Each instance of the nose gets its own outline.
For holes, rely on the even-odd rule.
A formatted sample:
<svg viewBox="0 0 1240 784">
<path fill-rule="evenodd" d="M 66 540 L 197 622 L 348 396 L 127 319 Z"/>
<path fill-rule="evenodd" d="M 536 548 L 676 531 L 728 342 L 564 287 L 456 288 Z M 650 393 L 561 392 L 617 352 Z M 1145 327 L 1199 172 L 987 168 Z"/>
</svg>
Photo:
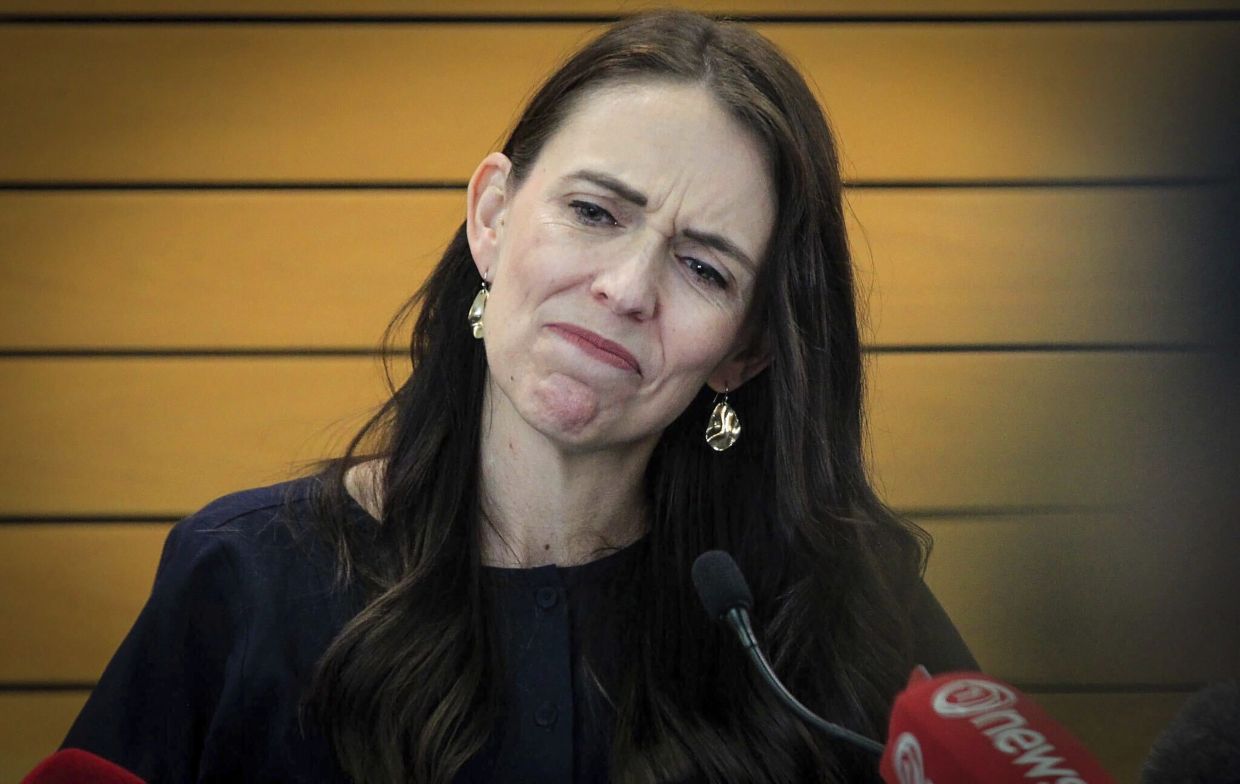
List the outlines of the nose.
<svg viewBox="0 0 1240 784">
<path fill-rule="evenodd" d="M 604 304 L 616 314 L 643 321 L 656 316 L 658 305 L 658 278 L 662 270 L 661 261 L 665 252 L 663 242 L 654 239 L 625 249 L 622 253 L 607 260 L 593 279 L 590 290 L 595 299 Z"/>
</svg>

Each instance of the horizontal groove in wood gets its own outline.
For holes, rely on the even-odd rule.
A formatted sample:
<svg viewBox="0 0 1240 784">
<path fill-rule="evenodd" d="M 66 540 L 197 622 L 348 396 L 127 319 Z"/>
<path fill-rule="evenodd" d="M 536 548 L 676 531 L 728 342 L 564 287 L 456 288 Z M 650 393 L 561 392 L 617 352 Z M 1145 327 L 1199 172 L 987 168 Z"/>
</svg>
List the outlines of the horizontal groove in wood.
<svg viewBox="0 0 1240 784">
<path fill-rule="evenodd" d="M 871 446 L 883 496 L 898 508 L 1086 506 L 1112 508 L 1146 496 L 1152 487 L 1177 490 L 1216 478 L 1231 453 L 1220 396 L 1227 381 L 1207 358 L 1170 355 L 944 355 L 881 355 L 871 360 Z M 280 479 L 293 467 L 337 449 L 383 395 L 379 363 L 370 357 L 333 359 L 137 360 L 7 360 L 0 363 L 0 427 L 7 434 L 0 451 L 0 515 L 89 514 L 130 509 L 152 515 L 177 513 L 235 488 Z"/>
<path fill-rule="evenodd" d="M 589 25 L 455 25 L 391 26 L 324 25 L 128 26 L 9 25 L 0 30 L 0 102 L 12 108 L 0 133 L 0 179 L 37 181 L 274 179 L 315 180 L 463 180 L 503 133 L 532 84 L 595 28 Z M 819 87 L 840 134 L 850 179 L 898 179 L 1215 176 L 1240 169 L 1232 141 L 1240 132 L 1240 106 L 1228 99 L 1240 88 L 1236 59 L 1240 22 L 1207 22 L 1026 25 L 851 25 L 777 24 L 757 26 L 796 58 Z M 307 68 L 303 57 L 315 51 L 315 67 Z"/>
<path fill-rule="evenodd" d="M 47 682 L 27 681 L 10 681 L 8 682 L 0 682 L 0 694 L 27 694 L 42 693 L 89 692 L 95 688 L 97 681 L 51 681 Z"/>
<path fill-rule="evenodd" d="M 387 17 L 409 15 L 430 17 L 493 16 L 512 18 L 541 15 L 609 15 L 630 13 L 651 7 L 675 6 L 712 14 L 782 17 L 786 16 L 885 17 L 1031 16 L 1066 15 L 1186 14 L 1236 10 L 1235 0 L 1200 0 L 1173 4 L 1163 0 L 938 0 L 723 0 L 674 0 L 668 3 L 645 0 L 455 0 L 451 3 L 434 0 L 252 0 L 219 2 L 215 0 L 2 0 L 0 14 L 53 14 L 103 16 L 119 14 L 181 15 L 188 14 L 233 15 L 266 14 L 299 15 L 311 18 L 325 16 Z"/>
<path fill-rule="evenodd" d="M 346 354 L 377 345 L 384 323 L 429 272 L 462 218 L 462 193 L 461 192 L 0 193 L 0 303 L 0 353 L 184 352 Z M 1229 221 L 1227 190 L 1214 188 L 1122 189 L 1092 191 L 883 190 L 850 193 L 850 236 L 870 328 L 867 340 L 875 351 L 1149 350 L 1209 340 L 1232 303 L 1217 293 L 1238 231 Z"/>
</svg>

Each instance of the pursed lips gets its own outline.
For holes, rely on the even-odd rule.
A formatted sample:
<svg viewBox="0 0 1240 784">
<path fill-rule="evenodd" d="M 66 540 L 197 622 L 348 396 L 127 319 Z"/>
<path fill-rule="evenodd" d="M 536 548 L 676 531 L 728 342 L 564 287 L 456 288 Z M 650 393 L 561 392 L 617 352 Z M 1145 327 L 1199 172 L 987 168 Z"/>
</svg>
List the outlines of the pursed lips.
<svg viewBox="0 0 1240 784">
<path fill-rule="evenodd" d="M 640 364 L 632 353 L 619 344 L 581 327 L 565 323 L 552 323 L 547 327 L 566 340 L 592 356 L 614 367 L 641 375 Z"/>
</svg>

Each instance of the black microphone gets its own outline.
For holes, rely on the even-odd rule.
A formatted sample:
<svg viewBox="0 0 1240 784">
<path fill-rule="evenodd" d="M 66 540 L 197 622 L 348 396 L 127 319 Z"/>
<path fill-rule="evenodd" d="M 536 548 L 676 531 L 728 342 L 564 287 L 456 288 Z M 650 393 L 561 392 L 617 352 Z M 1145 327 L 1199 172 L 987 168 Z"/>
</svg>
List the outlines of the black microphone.
<svg viewBox="0 0 1240 784">
<path fill-rule="evenodd" d="M 725 622 L 733 628 L 751 659 L 765 680 L 786 705 L 803 720 L 833 737 L 853 744 L 877 756 L 883 755 L 883 746 L 875 741 L 848 729 L 819 717 L 796 699 L 779 680 L 761 649 L 751 624 L 749 613 L 753 605 L 752 595 L 745 579 L 732 557 L 726 551 L 714 550 L 700 554 L 692 566 L 692 578 L 699 597 L 707 613 L 713 620 Z"/>
</svg>

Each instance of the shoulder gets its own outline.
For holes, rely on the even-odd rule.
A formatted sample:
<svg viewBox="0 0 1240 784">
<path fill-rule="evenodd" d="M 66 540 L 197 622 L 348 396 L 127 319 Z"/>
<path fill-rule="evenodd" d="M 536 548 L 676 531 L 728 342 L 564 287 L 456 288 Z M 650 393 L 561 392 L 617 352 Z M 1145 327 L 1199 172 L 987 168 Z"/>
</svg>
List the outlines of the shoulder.
<svg viewBox="0 0 1240 784">
<path fill-rule="evenodd" d="M 309 477 L 235 492 L 213 500 L 172 527 L 165 546 L 164 561 L 169 555 L 202 550 L 247 548 L 265 543 L 269 544 L 293 540 L 288 523 L 303 523 L 310 517 L 310 501 L 316 479 Z"/>
<path fill-rule="evenodd" d="M 315 479 L 301 479 L 220 496 L 171 528 L 147 603 L 97 684 L 63 745 L 85 749 L 114 761 L 152 781 L 198 780 L 203 769 L 228 770 L 206 778 L 235 781 L 257 718 L 282 728 L 283 702 L 255 705 L 251 696 L 259 684 L 275 693 L 291 692 L 306 682 L 317 659 L 350 609 L 331 592 L 330 560 L 311 557 L 293 534 L 287 515 L 308 520 Z"/>
<path fill-rule="evenodd" d="M 316 477 L 307 477 L 256 488 L 246 489 L 217 498 L 177 524 L 174 529 L 183 534 L 232 533 L 239 534 L 254 533 L 276 522 L 281 512 L 307 504 L 317 481 Z"/>
<path fill-rule="evenodd" d="M 239 491 L 215 499 L 173 526 L 165 541 L 156 575 L 155 595 L 176 596 L 188 591 L 240 603 L 242 607 L 253 607 L 280 596 L 329 591 L 333 569 L 332 558 L 314 537 L 312 496 L 318 479 L 310 477 Z"/>
</svg>

